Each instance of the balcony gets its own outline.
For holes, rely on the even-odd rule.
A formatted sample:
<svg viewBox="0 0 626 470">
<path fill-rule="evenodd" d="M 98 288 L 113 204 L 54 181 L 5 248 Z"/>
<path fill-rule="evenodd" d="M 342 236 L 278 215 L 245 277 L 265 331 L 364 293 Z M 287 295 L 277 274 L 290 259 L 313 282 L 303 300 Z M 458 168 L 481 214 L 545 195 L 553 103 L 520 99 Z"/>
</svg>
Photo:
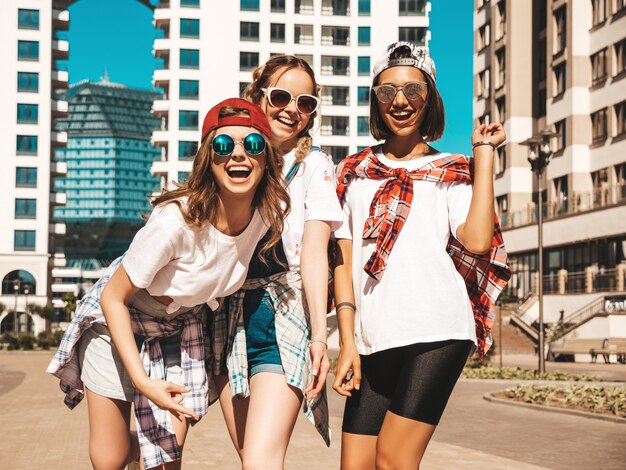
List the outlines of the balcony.
<svg viewBox="0 0 626 470">
<path fill-rule="evenodd" d="M 350 27 L 338 27 L 322 26 L 322 37 L 321 39 L 322 45 L 350 46 Z"/>
<path fill-rule="evenodd" d="M 314 4 L 313 0 L 295 0 L 295 14 L 311 15 L 315 14 L 314 13 Z"/>
<path fill-rule="evenodd" d="M 349 136 L 349 118 L 346 116 L 322 116 L 322 122 L 320 132 L 322 136 Z"/>
<path fill-rule="evenodd" d="M 67 60 L 69 57 L 69 41 L 60 39 L 52 41 L 52 55 L 53 59 L 58 60 Z"/>
<path fill-rule="evenodd" d="M 169 165 L 167 161 L 154 161 L 152 164 L 151 171 L 152 175 L 159 177 L 167 177 L 168 172 L 169 168 Z"/>
<path fill-rule="evenodd" d="M 60 223 L 56 222 L 58 223 L 53 223 L 49 224 L 49 233 L 55 235 L 65 235 L 66 233 L 66 227 L 65 223 Z"/>
<path fill-rule="evenodd" d="M 294 43 L 302 45 L 314 45 L 314 36 L 313 25 L 294 25 Z"/>
<path fill-rule="evenodd" d="M 53 161 L 51 164 L 50 168 L 50 172 L 52 176 L 65 176 L 67 173 L 67 163 L 63 161 Z"/>
<path fill-rule="evenodd" d="M 161 146 L 166 145 L 168 144 L 170 139 L 170 135 L 169 131 L 165 130 L 155 130 L 152 134 L 151 140 L 153 145 L 156 146 Z"/>
<path fill-rule="evenodd" d="M 52 89 L 59 89 L 66 90 L 68 87 L 69 75 L 67 71 L 55 70 L 51 73 Z"/>
<path fill-rule="evenodd" d="M 170 18 L 164 19 L 159 18 L 154 20 L 154 26 L 157 31 L 157 38 L 164 39 L 168 39 L 170 36 Z"/>
<path fill-rule="evenodd" d="M 350 2 L 347 0 L 323 0 L 322 5 L 322 15 L 329 16 L 350 16 Z"/>
<path fill-rule="evenodd" d="M 169 115 L 170 104 L 169 100 L 154 100 L 152 107 L 152 114 L 156 117 L 164 119 L 166 123 Z M 161 129 L 164 130 L 166 129 Z"/>
<path fill-rule="evenodd" d="M 52 266 L 55 268 L 62 268 L 66 266 L 66 259 L 64 254 L 62 253 L 55 253 L 52 257 Z"/>
<path fill-rule="evenodd" d="M 154 87 L 156 88 L 169 89 L 170 77 L 171 74 L 169 70 L 164 69 L 158 70 L 160 69 L 155 69 L 153 73 L 153 79 Z"/>
<path fill-rule="evenodd" d="M 350 76 L 350 57 L 330 56 L 322 56 L 322 61 L 321 74 L 327 76 Z"/>
<path fill-rule="evenodd" d="M 169 70 L 170 52 L 169 48 L 167 49 L 157 49 L 157 41 L 170 41 L 168 40 L 156 40 L 155 38 L 155 43 L 153 49 L 153 54 L 156 59 L 160 59 L 162 62 L 156 64 L 155 71 L 155 75 L 159 71 L 165 70 Z"/>
<path fill-rule="evenodd" d="M 63 10 L 57 9 L 52 9 L 52 23 L 53 29 L 58 31 L 61 30 L 65 31 L 69 29 L 69 22 L 70 18 L 69 11 L 64 9 Z"/>
<path fill-rule="evenodd" d="M 66 205 L 67 201 L 67 198 L 66 193 L 58 192 L 52 192 L 54 193 L 50 193 L 49 198 L 50 204 L 53 206 L 57 206 Z"/>
<path fill-rule="evenodd" d="M 64 100 L 53 99 L 51 102 L 51 112 L 53 118 L 66 117 L 68 116 L 68 101 Z"/>
<path fill-rule="evenodd" d="M 67 143 L 68 136 L 66 131 L 54 131 L 52 132 L 51 133 L 51 147 L 65 146 Z"/>
<path fill-rule="evenodd" d="M 321 99 L 322 105 L 327 106 L 350 106 L 350 95 L 349 97 L 350 87 L 330 86 L 326 86 L 322 88 L 322 94 Z"/>
</svg>

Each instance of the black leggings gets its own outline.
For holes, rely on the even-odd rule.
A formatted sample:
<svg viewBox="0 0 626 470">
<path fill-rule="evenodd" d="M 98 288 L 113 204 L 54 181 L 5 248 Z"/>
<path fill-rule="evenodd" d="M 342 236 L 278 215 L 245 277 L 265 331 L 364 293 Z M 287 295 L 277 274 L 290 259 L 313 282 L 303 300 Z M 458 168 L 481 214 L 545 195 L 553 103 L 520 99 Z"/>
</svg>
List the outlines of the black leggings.
<svg viewBox="0 0 626 470">
<path fill-rule="evenodd" d="M 360 391 L 352 391 L 352 396 L 346 400 L 342 432 L 366 435 L 379 435 L 386 412 L 390 411 L 399 416 L 434 425 L 438 424 L 449 398 L 467 359 L 473 348 L 473 342 L 468 340 L 449 340 L 429 343 L 421 343 L 390 349 L 367 355 L 361 355 L 361 365 L 362 377 Z"/>
</svg>

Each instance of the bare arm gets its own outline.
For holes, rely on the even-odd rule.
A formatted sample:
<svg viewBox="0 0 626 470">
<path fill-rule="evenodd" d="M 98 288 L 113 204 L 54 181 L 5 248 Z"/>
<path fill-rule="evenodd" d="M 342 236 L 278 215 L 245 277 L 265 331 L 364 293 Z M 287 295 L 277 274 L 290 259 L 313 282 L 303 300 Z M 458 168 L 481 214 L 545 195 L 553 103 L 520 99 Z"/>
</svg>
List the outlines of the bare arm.
<svg viewBox="0 0 626 470">
<path fill-rule="evenodd" d="M 360 366 L 360 356 L 357 349 L 354 337 L 355 312 L 351 307 L 355 302 L 352 273 L 352 240 L 340 239 L 338 243 L 338 251 L 337 262 L 334 272 L 334 286 L 337 309 L 337 317 L 340 339 L 340 352 L 335 371 L 335 380 L 332 388 L 342 396 L 351 396 L 351 390 L 360 388 L 361 373 Z M 352 370 L 352 377 L 348 375 Z"/>
<path fill-rule="evenodd" d="M 330 235 L 330 225 L 325 221 L 310 220 L 305 223 L 301 255 L 301 270 L 303 287 L 310 315 L 311 327 L 311 337 L 310 350 L 312 362 L 312 371 L 313 379 L 307 388 L 310 398 L 314 398 L 323 389 L 329 369 L 329 363 L 326 349 L 327 325 L 326 316 L 328 285 L 328 265 L 327 248 Z"/>
<path fill-rule="evenodd" d="M 139 289 L 131 281 L 122 264 L 109 280 L 102 293 L 100 302 L 112 339 L 133 384 L 138 390 L 159 407 L 177 413 L 181 413 L 191 416 L 195 419 L 200 419 L 196 414 L 179 404 L 181 398 L 181 394 L 189 391 L 188 387 L 183 387 L 167 382 L 150 379 L 146 374 L 139 356 L 135 342 L 127 303 Z"/>
<path fill-rule="evenodd" d="M 474 148 L 474 178 L 472 192 L 472 198 L 466 222 L 460 225 L 457 230 L 456 236 L 467 249 L 478 254 L 483 254 L 489 252 L 494 229 L 494 206 L 493 167 L 494 151 L 490 145 L 481 145 Z M 506 137 L 501 123 L 493 123 L 487 126 L 483 124 L 476 128 L 472 135 L 472 143 L 483 141 L 490 142 L 497 146 L 504 142 Z"/>
</svg>

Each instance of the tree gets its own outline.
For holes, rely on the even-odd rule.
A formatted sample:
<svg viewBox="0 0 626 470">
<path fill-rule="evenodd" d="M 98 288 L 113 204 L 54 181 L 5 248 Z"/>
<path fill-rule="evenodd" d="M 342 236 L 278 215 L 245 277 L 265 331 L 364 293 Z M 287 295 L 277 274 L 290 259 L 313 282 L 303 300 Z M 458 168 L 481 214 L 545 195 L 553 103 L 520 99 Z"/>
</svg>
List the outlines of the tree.
<svg viewBox="0 0 626 470">
<path fill-rule="evenodd" d="M 77 297 L 72 292 L 64 293 L 61 299 L 65 304 L 63 308 L 64 313 L 67 315 L 67 319 L 70 320 L 75 312 L 77 305 Z"/>
</svg>

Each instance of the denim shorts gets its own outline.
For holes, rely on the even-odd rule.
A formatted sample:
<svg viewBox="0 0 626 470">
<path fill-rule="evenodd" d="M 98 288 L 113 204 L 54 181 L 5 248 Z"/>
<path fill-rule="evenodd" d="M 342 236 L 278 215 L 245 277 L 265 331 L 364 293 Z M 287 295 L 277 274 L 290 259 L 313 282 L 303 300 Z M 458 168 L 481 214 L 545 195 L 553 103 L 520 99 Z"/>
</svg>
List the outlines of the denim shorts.
<svg viewBox="0 0 626 470">
<path fill-rule="evenodd" d="M 113 343 L 107 326 L 99 323 L 94 323 L 91 327 L 84 331 L 79 340 L 77 352 L 81 369 L 81 379 L 85 387 L 99 395 L 132 403 L 134 388 L 117 350 Z M 182 375 L 180 345 L 180 335 L 160 339 L 160 341 L 165 367 L 165 380 L 180 385 L 182 381 Z M 158 302 L 153 299 L 148 300 L 144 290 L 139 296 L 131 301 L 134 307 L 144 311 L 150 309 L 149 313 L 155 309 L 159 310 L 161 304 L 149 302 Z M 135 340 L 139 352 L 144 338 L 135 334 Z M 162 305 L 163 312 L 167 306 Z"/>
<path fill-rule="evenodd" d="M 260 372 L 270 372 L 280 374 L 284 374 L 276 337 L 275 318 L 275 313 L 268 294 L 264 289 L 246 291 L 243 304 L 243 313 L 245 330 L 249 373 L 249 378 Z"/>
</svg>

